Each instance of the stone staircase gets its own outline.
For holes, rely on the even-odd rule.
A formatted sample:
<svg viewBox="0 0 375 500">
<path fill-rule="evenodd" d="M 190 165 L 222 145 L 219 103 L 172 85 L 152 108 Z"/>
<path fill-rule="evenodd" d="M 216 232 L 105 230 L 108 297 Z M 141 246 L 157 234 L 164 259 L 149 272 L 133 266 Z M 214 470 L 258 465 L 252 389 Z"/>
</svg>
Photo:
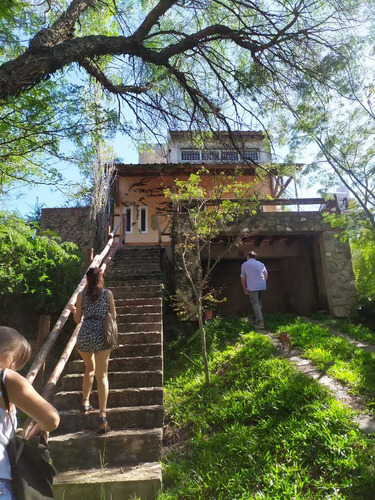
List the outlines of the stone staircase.
<svg viewBox="0 0 375 500">
<path fill-rule="evenodd" d="M 161 468 L 160 463 L 162 444 L 163 408 L 162 310 L 159 247 L 125 247 L 118 252 L 106 275 L 106 286 L 112 290 L 115 298 L 120 345 L 112 354 L 109 364 L 109 391 L 107 417 L 111 431 L 105 435 L 98 434 L 98 411 L 83 415 L 79 410 L 82 400 L 81 388 L 84 365 L 80 359 L 71 361 L 61 382 L 61 390 L 55 395 L 54 402 L 60 413 L 61 421 L 58 431 L 50 439 L 50 450 L 58 472 L 54 487 L 56 500 L 126 500 L 130 499 L 155 500 L 161 487 Z M 98 408 L 97 392 L 95 384 L 89 403 Z"/>
</svg>

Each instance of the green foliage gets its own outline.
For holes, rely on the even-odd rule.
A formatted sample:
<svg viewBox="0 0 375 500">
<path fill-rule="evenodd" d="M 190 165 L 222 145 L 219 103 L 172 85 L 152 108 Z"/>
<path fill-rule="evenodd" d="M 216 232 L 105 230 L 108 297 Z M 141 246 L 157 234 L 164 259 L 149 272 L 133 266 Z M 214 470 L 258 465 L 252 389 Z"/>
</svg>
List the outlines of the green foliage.
<svg viewBox="0 0 375 500">
<path fill-rule="evenodd" d="M 350 239 L 351 245 L 353 266 L 356 279 L 356 285 L 360 299 L 360 303 L 364 304 L 369 303 L 369 307 L 375 308 L 375 230 L 371 231 L 364 231 L 356 237 L 354 236 Z M 374 311 L 373 319 L 375 324 L 375 313 Z"/>
<path fill-rule="evenodd" d="M 212 349 L 210 362 L 213 370 L 212 386 L 207 388 L 204 384 L 203 376 L 193 369 L 191 363 L 181 363 L 179 374 L 166 381 L 165 392 L 166 423 L 169 427 L 166 434 L 176 446 L 167 447 L 164 462 L 164 491 L 160 498 L 167 500 L 184 499 L 216 500 L 265 498 L 300 499 L 370 499 L 375 486 L 374 462 L 374 447 L 371 439 L 362 435 L 352 421 L 352 412 L 333 398 L 317 383 L 300 374 L 288 361 L 275 358 L 273 346 L 265 336 L 251 332 L 245 320 L 236 319 L 226 321 L 218 319 L 211 323 L 212 329 L 210 336 L 219 340 Z M 188 343 L 182 341 L 170 345 L 166 353 L 166 366 L 175 362 L 175 354 L 192 356 L 196 332 Z M 280 327 L 287 318 L 273 317 L 272 321 Z"/>
<path fill-rule="evenodd" d="M 0 213 L 0 293 L 3 306 L 21 299 L 27 299 L 28 306 L 41 313 L 51 313 L 60 312 L 76 286 L 80 278 L 80 259 L 77 246 L 72 243 L 61 243 L 58 237 L 51 235 L 38 235 L 35 229 L 13 214 Z"/>
<path fill-rule="evenodd" d="M 359 393 L 365 397 L 371 410 L 375 408 L 375 353 L 361 349 L 355 346 L 343 337 L 333 335 L 328 328 L 318 324 L 307 323 L 297 318 L 292 324 L 280 326 L 279 331 L 284 330 L 288 332 L 292 339 L 292 345 L 302 350 L 306 358 L 311 359 L 318 368 L 340 381 L 349 386 L 352 391 Z M 348 332 L 358 332 L 358 336 L 364 338 L 365 328 L 353 328 L 347 328 Z M 375 340 L 375 333 L 367 330 L 366 340 Z"/>
</svg>

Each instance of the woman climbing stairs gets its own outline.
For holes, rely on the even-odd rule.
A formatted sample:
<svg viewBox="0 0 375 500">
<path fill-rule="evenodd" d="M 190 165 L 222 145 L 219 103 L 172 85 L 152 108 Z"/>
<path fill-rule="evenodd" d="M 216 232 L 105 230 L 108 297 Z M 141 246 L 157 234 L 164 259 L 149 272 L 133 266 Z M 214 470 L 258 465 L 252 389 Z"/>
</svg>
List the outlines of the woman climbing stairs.
<svg viewBox="0 0 375 500">
<path fill-rule="evenodd" d="M 50 438 L 50 448 L 58 473 L 55 483 L 55 497 L 59 500 L 123 500 L 138 498 L 145 500 L 155 500 L 161 485 L 161 467 L 159 463 L 162 444 L 163 409 L 162 310 L 160 264 L 158 247 L 132 247 L 119 250 L 107 274 L 106 285 L 114 294 L 117 313 L 120 346 L 111 355 L 109 366 L 109 391 L 107 417 L 111 431 L 105 435 L 98 434 L 98 412 L 94 411 L 84 416 L 80 411 L 82 396 L 81 389 L 84 366 L 81 360 L 72 360 L 62 381 L 61 391 L 55 395 L 54 404 L 60 411 L 61 423 L 57 434 Z M 98 409 L 97 393 L 94 386 L 90 403 Z"/>
</svg>

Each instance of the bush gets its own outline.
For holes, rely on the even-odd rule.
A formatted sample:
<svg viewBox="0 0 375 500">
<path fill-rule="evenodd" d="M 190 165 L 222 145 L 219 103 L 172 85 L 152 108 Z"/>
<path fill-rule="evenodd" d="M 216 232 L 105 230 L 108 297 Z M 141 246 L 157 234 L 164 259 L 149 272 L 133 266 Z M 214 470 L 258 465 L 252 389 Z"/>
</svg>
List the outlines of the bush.
<svg viewBox="0 0 375 500">
<path fill-rule="evenodd" d="M 16 304 L 20 310 L 23 304 L 38 313 L 49 314 L 59 312 L 63 307 L 78 283 L 80 276 L 81 261 L 77 245 L 73 243 L 62 243 L 58 237 L 52 234 L 44 235 L 38 234 L 35 227 L 31 227 L 24 221 L 13 214 L 0 213 L 0 294 L 3 307 L 7 307 L 11 304 Z"/>
</svg>

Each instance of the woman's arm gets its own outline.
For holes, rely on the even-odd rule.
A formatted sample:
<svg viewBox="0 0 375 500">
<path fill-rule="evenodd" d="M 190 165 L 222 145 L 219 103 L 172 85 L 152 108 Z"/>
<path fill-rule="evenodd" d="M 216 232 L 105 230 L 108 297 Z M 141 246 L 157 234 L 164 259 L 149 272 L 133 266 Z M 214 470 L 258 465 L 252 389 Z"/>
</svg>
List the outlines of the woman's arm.
<svg viewBox="0 0 375 500">
<path fill-rule="evenodd" d="M 6 384 L 9 400 L 12 403 L 23 412 L 33 419 L 43 431 L 52 431 L 59 425 L 60 419 L 59 415 L 56 409 L 42 397 L 26 379 L 15 371 L 8 369 L 6 376 Z"/>
<path fill-rule="evenodd" d="M 109 306 L 110 312 L 116 319 L 117 314 L 116 312 L 114 300 L 113 293 L 109 290 L 107 290 L 109 302 Z"/>
<path fill-rule="evenodd" d="M 68 304 L 68 306 L 67 306 L 70 310 L 72 312 L 74 321 L 78 324 L 79 324 L 82 318 L 82 294 L 83 293 L 79 292 L 77 298 L 76 306 L 71 305 L 73 304 Z"/>
</svg>

